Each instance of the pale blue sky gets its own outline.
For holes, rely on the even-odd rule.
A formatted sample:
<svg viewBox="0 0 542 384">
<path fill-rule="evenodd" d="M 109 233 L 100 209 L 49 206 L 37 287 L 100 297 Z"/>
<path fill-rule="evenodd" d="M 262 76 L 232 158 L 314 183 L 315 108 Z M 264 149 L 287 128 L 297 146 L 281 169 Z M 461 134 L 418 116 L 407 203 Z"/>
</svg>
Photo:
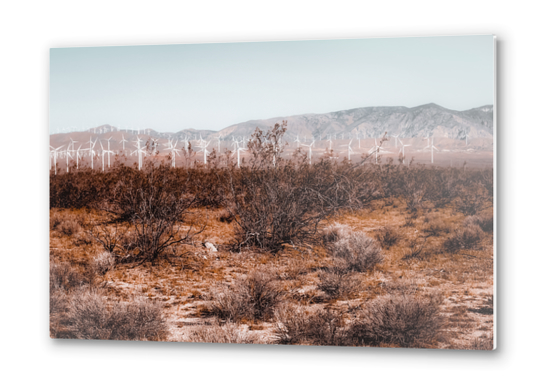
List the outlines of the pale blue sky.
<svg viewBox="0 0 542 384">
<path fill-rule="evenodd" d="M 69 127 L 81 129 L 102 124 L 110 124 L 126 128 L 132 127 L 151 128 L 161 131 L 177 131 L 187 128 L 219 130 L 233 124 L 249 120 L 308 113 L 322 113 L 368 106 L 415 106 L 433 102 L 450 109 L 463 110 L 493 103 L 493 36 L 402 38 L 308 41 L 138 46 L 78 48 L 55 48 L 50 50 L 50 127 L 52 131 Z"/>
</svg>

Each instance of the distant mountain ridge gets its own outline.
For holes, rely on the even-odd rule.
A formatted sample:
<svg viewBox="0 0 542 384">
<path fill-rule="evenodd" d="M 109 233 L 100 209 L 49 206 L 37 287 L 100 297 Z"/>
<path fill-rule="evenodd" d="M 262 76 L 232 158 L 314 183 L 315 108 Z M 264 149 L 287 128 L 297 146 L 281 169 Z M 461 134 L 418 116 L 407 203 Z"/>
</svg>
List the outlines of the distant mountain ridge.
<svg viewBox="0 0 542 384">
<path fill-rule="evenodd" d="M 390 135 L 399 135 L 406 138 L 426 137 L 430 136 L 457 139 L 464 139 L 466 134 L 471 138 L 491 138 L 493 134 L 493 105 L 488 105 L 463 111 L 454 111 L 432 103 L 411 108 L 405 107 L 366 107 L 321 114 L 306 114 L 291 116 L 286 116 L 260 120 L 253 120 L 233 125 L 226 128 L 211 136 L 215 137 L 219 135 L 226 138 L 233 136 L 250 136 L 256 127 L 264 130 L 283 120 L 287 120 L 288 135 L 324 138 L 330 135 L 357 135 L 361 138 L 381 137 L 386 132 Z"/>
<path fill-rule="evenodd" d="M 325 140 L 329 135 L 339 138 L 343 135 L 347 137 L 372 138 L 382 137 L 383 133 L 388 131 L 388 136 L 397 135 L 404 138 L 419 138 L 428 137 L 458 139 L 463 140 L 468 133 L 469 139 L 482 138 L 493 138 L 493 105 L 487 105 L 463 111 L 450 110 L 433 103 L 410 108 L 402 106 L 396 107 L 365 107 L 320 114 L 313 113 L 247 121 L 229 126 L 219 131 L 205 130 L 199 130 L 192 128 L 186 129 L 173 133 L 158 132 L 152 129 L 129 130 L 133 134 L 147 134 L 154 137 L 167 137 L 178 140 L 183 139 L 188 135 L 190 139 L 215 139 L 219 136 L 224 139 L 243 136 L 247 137 L 251 135 L 257 127 L 265 131 L 276 124 L 287 120 L 287 137 L 291 139 L 296 136 L 308 139 L 312 138 Z M 117 129 L 108 124 L 93 128 L 86 132 L 105 135 Z M 71 136 L 75 133 L 65 133 Z"/>
</svg>

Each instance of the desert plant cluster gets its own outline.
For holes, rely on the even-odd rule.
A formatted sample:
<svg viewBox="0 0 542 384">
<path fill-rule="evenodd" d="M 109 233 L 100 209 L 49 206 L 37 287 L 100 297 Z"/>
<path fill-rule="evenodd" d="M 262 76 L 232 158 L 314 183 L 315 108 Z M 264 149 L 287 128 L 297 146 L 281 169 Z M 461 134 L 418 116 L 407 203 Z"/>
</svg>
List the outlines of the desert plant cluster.
<svg viewBox="0 0 542 384">
<path fill-rule="evenodd" d="M 493 169 L 429 167 L 389 160 L 385 163 L 339 161 L 331 155 L 312 160 L 300 151 L 286 159 L 278 149 L 287 127 L 284 123 L 265 132 L 256 130 L 248 147 L 249 157 L 240 167 L 230 158 L 232 153 L 212 153 L 207 164 L 176 167 L 148 156 L 141 169 L 118 160 L 104 173 L 82 166 L 71 172 L 50 172 L 50 335 L 55 338 L 138 340 L 200 342 L 475 349 L 493 349 Z"/>
</svg>

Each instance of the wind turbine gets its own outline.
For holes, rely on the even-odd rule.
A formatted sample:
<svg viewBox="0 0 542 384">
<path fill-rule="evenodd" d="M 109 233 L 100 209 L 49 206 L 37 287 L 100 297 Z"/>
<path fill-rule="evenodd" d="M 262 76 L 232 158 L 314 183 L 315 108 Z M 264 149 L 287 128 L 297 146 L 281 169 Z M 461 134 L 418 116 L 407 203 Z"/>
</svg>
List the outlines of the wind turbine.
<svg viewBox="0 0 542 384">
<path fill-rule="evenodd" d="M 120 142 L 122 143 L 123 149 L 123 153 L 125 150 L 125 145 L 124 143 L 129 141 L 125 140 L 124 136 L 122 134 L 122 140 Z"/>
<path fill-rule="evenodd" d="M 80 157 L 80 153 L 79 152 L 81 148 L 82 144 L 80 144 L 80 145 L 76 151 L 76 166 L 78 170 L 78 161 Z"/>
<path fill-rule="evenodd" d="M 50 146 L 52 154 L 53 154 L 53 158 L 55 171 L 55 176 L 57 173 L 56 166 L 58 154 L 59 154 L 59 150 L 63 147 L 63 145 L 57 148 L 53 148 L 55 147 Z"/>
<path fill-rule="evenodd" d="M 172 165 L 172 167 L 176 168 L 175 157 L 176 159 L 176 154 L 179 154 L 179 150 L 176 147 L 178 142 L 177 140 L 173 146 L 173 143 L 170 139 L 169 143 L 170 147 L 165 149 L 167 150 L 165 151 L 171 151 Z"/>
<path fill-rule="evenodd" d="M 399 138 L 399 142 L 401 146 L 399 153 L 402 153 L 402 163 L 404 164 L 405 153 L 404 151 L 406 146 L 411 146 L 411 144 L 404 144 Z"/>
<path fill-rule="evenodd" d="M 431 138 L 431 143 L 430 147 L 431 153 L 431 163 L 433 163 L 433 151 L 434 149 L 438 151 L 439 151 L 438 148 L 436 148 L 433 144 L 433 140 L 434 140 L 432 136 Z"/>
<path fill-rule="evenodd" d="M 297 144 L 297 148 L 299 148 L 300 144 L 299 136 L 298 134 L 294 140 L 294 142 L 298 143 Z"/>
<path fill-rule="evenodd" d="M 313 146 L 315 142 L 313 139 L 313 141 L 310 145 L 302 144 L 302 146 L 308 147 L 309 151 L 309 164 L 311 164 L 312 152 L 312 146 Z"/>
<path fill-rule="evenodd" d="M 331 134 L 328 141 L 329 143 L 329 149 L 331 152 L 332 148 L 332 141 Z"/>
<path fill-rule="evenodd" d="M 202 152 L 204 157 L 204 164 L 207 164 L 207 155 L 209 152 L 207 149 L 207 147 L 210 143 L 210 141 L 206 141 L 200 138 L 200 145 L 197 147 L 202 149 L 201 150 L 197 152 Z"/>
<path fill-rule="evenodd" d="M 375 137 L 374 141 L 375 139 L 375 144 L 369 151 L 370 156 L 373 152 L 375 155 L 375 164 L 379 163 L 378 162 L 378 156 L 379 152 L 382 153 L 390 153 L 390 152 L 382 150 L 382 146 L 383 142 L 388 140 L 386 137 L 387 132 L 386 131 L 379 145 Z"/>
<path fill-rule="evenodd" d="M 93 149 L 95 144 L 97 140 L 93 142 L 91 136 L 89 142 L 89 154 L 91 158 L 91 169 L 93 169 L 93 161 L 95 154 L 94 150 Z"/>
<path fill-rule="evenodd" d="M 354 153 L 351 147 L 351 146 L 353 139 L 351 139 L 349 143 L 349 144 L 342 145 L 340 146 L 347 147 L 348 160 L 350 161 L 351 155 L 352 154 Z"/>
<path fill-rule="evenodd" d="M 242 151 L 246 151 L 246 149 L 240 146 L 238 141 L 234 140 L 234 144 L 236 147 L 235 151 L 237 151 L 237 167 L 240 168 L 240 152 Z"/>
<path fill-rule="evenodd" d="M 468 138 L 469 136 L 466 132 L 465 137 L 466 142 L 465 146 L 468 146 Z"/>
<path fill-rule="evenodd" d="M 110 154 L 113 153 L 110 149 L 110 140 L 113 138 L 111 137 L 105 141 L 107 141 L 107 152 L 106 150 L 108 157 L 108 168 L 110 168 Z"/>
<path fill-rule="evenodd" d="M 395 148 L 397 148 L 397 143 L 399 135 L 393 135 L 391 136 L 395 138 Z"/>
<path fill-rule="evenodd" d="M 135 140 L 134 142 L 136 143 L 136 150 L 132 152 L 132 154 L 137 153 L 138 157 L 138 169 L 141 170 L 142 166 L 142 155 L 145 154 L 146 156 L 146 152 L 141 146 L 141 140 L 138 135 L 136 142 Z"/>
</svg>

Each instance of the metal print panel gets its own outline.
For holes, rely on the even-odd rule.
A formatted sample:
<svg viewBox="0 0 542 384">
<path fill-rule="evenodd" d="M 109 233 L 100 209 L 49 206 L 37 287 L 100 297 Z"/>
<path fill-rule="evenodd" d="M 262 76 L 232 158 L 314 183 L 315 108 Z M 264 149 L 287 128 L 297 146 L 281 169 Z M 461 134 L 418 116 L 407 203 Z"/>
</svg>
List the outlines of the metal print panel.
<svg viewBox="0 0 542 384">
<path fill-rule="evenodd" d="M 431 37 L 76 48 L 55 48 L 50 51 L 50 332 L 52 338 L 336 346 L 490 350 L 494 348 L 494 146 L 495 52 L 494 36 Z"/>
</svg>

